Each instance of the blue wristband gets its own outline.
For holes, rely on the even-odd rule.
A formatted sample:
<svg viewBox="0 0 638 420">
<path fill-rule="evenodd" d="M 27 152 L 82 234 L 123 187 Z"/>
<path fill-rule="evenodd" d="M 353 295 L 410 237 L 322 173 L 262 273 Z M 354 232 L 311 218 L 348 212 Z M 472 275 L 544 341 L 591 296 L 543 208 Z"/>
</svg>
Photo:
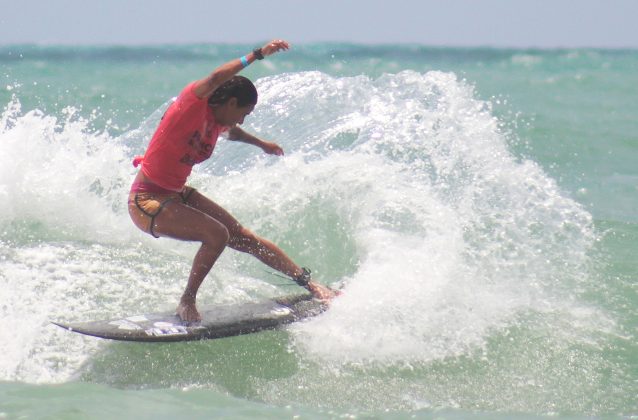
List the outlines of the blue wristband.
<svg viewBox="0 0 638 420">
<path fill-rule="evenodd" d="M 246 56 L 242 56 L 240 59 L 241 63 L 244 68 L 248 66 L 249 64 L 248 60 Z"/>
</svg>

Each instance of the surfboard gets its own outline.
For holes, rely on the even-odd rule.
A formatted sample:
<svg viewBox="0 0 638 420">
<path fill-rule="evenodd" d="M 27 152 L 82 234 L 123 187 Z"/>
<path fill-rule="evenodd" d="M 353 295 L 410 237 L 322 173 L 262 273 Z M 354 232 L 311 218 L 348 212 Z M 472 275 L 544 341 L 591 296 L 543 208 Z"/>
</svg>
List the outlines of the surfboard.
<svg viewBox="0 0 638 420">
<path fill-rule="evenodd" d="M 259 302 L 250 302 L 241 304 L 205 306 L 198 308 L 202 318 L 201 322 L 189 324 L 183 322 L 172 312 L 143 314 L 99 321 L 79 322 L 74 323 L 52 322 L 54 324 L 70 331 L 91 336 L 114 340 L 145 342 L 171 342 L 221 338 L 252 333 L 268 329 L 272 329 L 316 315 L 326 310 L 326 305 L 309 294 L 288 296 Z"/>
</svg>

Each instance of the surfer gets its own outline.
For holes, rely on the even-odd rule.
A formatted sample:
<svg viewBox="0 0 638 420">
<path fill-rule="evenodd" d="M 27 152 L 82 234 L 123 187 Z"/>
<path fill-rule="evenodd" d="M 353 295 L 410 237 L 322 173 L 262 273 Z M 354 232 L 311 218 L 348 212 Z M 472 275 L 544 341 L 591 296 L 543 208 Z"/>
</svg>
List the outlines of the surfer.
<svg viewBox="0 0 638 420">
<path fill-rule="evenodd" d="M 167 110 L 154 134 L 144 155 L 135 157 L 133 164 L 141 167 L 131 187 L 128 204 L 129 213 L 136 226 L 155 237 L 168 237 L 180 240 L 201 242 L 201 246 L 195 256 L 186 286 L 177 308 L 177 315 L 184 321 L 190 322 L 202 320 L 196 306 L 196 295 L 201 284 L 226 246 L 253 255 L 269 266 L 289 276 L 319 299 L 328 300 L 334 296 L 334 291 L 310 279 L 310 271 L 297 265 L 275 244 L 258 236 L 240 224 L 230 213 L 186 183 L 194 164 L 202 162 L 210 157 L 220 134 L 226 132 L 228 140 L 246 143 L 259 147 L 267 154 L 282 156 L 284 150 L 275 143 L 263 140 L 243 130 L 240 126 L 257 104 L 257 90 L 250 80 L 236 74 L 253 62 L 290 48 L 285 40 L 274 40 L 248 54 L 219 66 L 208 76 L 187 85 Z"/>
</svg>

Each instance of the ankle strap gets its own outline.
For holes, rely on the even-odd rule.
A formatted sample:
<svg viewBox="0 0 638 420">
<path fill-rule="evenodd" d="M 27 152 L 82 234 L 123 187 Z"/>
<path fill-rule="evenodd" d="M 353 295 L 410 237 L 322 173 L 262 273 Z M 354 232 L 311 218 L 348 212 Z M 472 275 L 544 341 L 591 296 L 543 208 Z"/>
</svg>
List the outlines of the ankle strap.
<svg viewBox="0 0 638 420">
<path fill-rule="evenodd" d="M 302 267 L 302 274 L 296 277 L 293 277 L 293 281 L 295 281 L 298 285 L 303 287 L 307 287 L 309 282 L 311 281 L 311 272 L 308 268 Z"/>
</svg>

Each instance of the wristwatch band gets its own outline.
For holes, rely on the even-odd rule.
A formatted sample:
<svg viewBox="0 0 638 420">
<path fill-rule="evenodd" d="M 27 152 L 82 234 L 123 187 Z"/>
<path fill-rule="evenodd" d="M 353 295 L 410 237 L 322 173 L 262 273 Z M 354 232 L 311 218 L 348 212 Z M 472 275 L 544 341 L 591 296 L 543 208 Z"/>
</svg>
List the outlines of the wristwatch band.
<svg viewBox="0 0 638 420">
<path fill-rule="evenodd" d="M 262 49 L 260 48 L 256 48 L 252 51 L 254 56 L 257 60 L 263 60 L 264 58 L 264 54 L 263 56 Z"/>
</svg>

